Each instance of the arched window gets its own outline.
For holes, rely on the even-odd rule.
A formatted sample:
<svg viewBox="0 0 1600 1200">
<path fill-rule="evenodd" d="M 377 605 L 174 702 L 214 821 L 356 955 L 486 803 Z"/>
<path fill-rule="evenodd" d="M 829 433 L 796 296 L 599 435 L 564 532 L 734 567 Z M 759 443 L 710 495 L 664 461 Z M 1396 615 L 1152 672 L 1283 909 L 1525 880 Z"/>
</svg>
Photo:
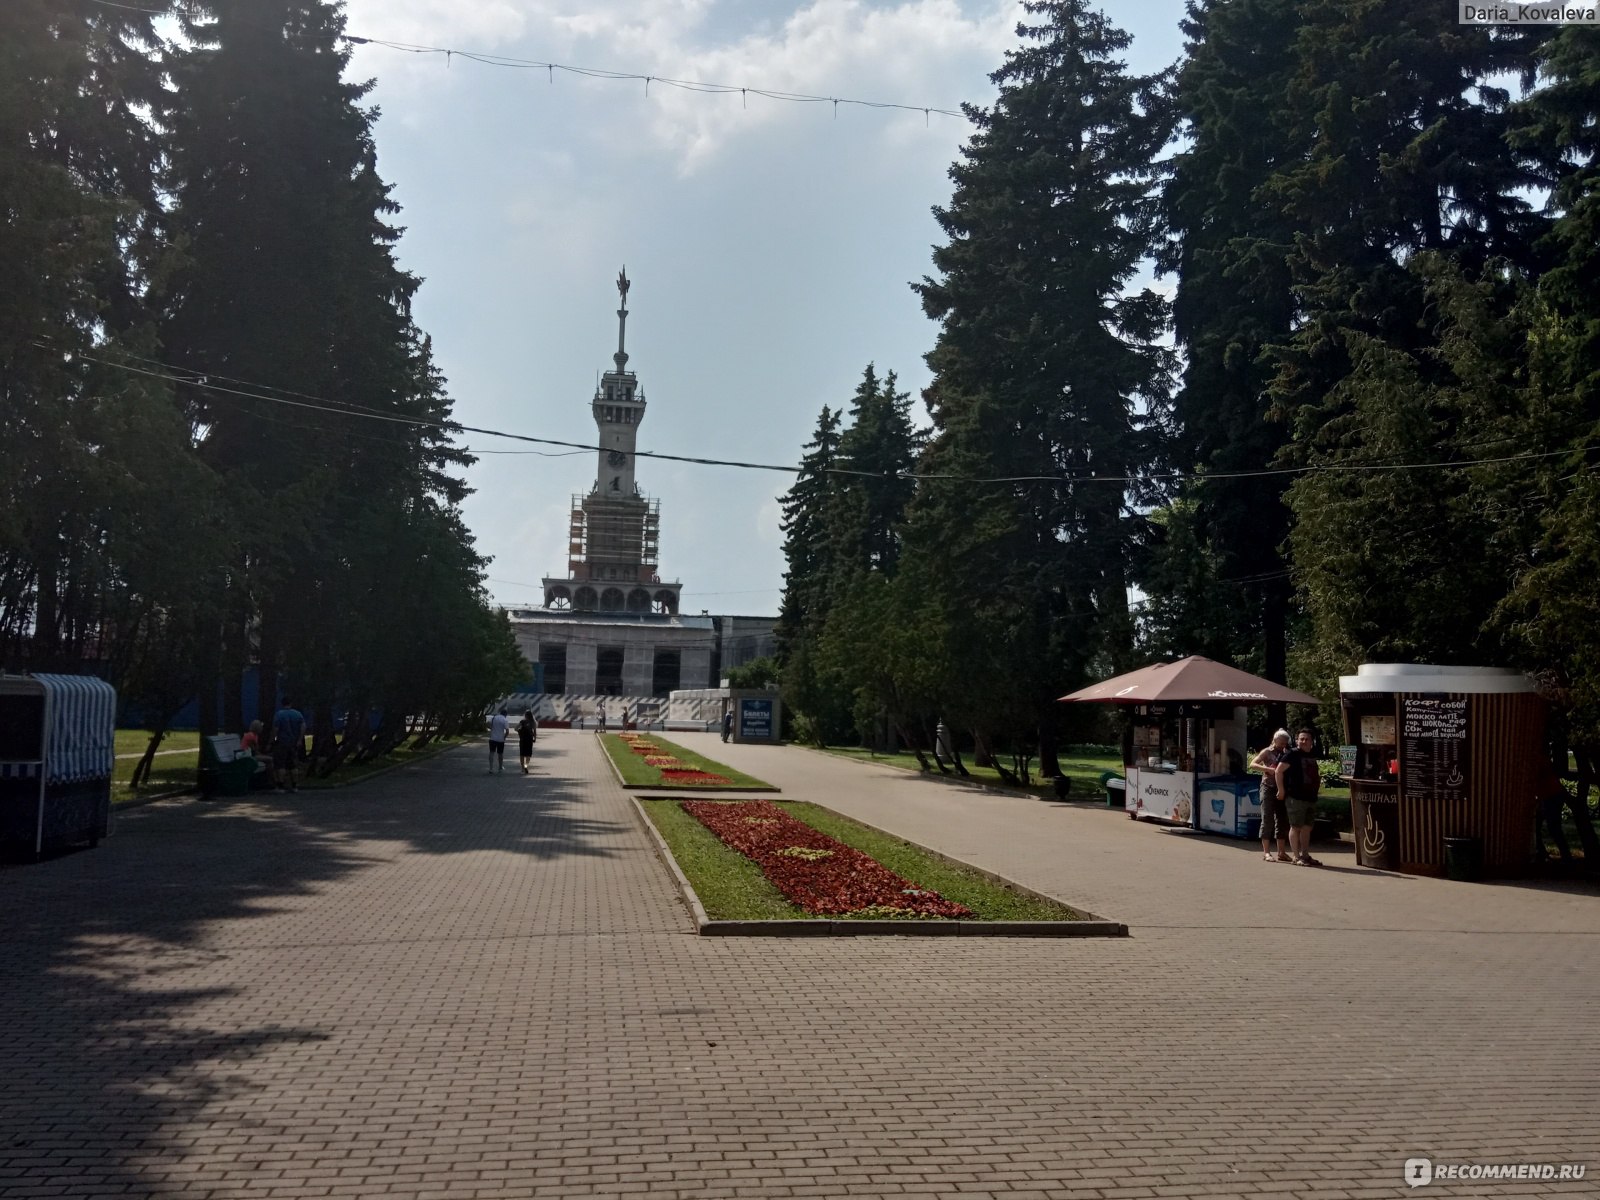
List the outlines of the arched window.
<svg viewBox="0 0 1600 1200">
<path fill-rule="evenodd" d="M 677 597 L 671 591 L 661 590 L 654 595 L 654 608 L 657 613 L 671 614 L 676 612 Z"/>
<path fill-rule="evenodd" d="M 598 598 L 594 589 L 589 587 L 579 587 L 574 596 L 574 606 L 580 610 L 591 610 L 596 608 L 598 604 Z"/>
<path fill-rule="evenodd" d="M 616 588 L 605 588 L 600 597 L 600 610 L 605 611 L 621 611 L 625 605 L 625 597 L 623 592 Z"/>
<path fill-rule="evenodd" d="M 564 587 L 554 587 L 547 592 L 546 603 L 547 608 L 562 610 L 570 610 L 572 606 L 572 597 L 570 591 Z"/>
<path fill-rule="evenodd" d="M 641 588 L 635 588 L 627 596 L 627 608 L 629 612 L 638 613 L 644 613 L 650 611 L 651 601 L 649 593 Z"/>
</svg>

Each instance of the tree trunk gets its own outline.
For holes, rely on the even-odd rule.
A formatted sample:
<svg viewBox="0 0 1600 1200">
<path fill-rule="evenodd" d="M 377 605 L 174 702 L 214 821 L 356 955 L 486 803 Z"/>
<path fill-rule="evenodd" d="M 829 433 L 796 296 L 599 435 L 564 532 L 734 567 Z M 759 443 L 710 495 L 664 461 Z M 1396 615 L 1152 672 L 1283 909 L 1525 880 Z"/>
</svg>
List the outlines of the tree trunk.
<svg viewBox="0 0 1600 1200">
<path fill-rule="evenodd" d="M 1056 730 L 1046 723 L 1041 724 L 1039 731 L 1039 773 L 1041 777 L 1052 777 L 1061 775 L 1057 746 Z"/>
<path fill-rule="evenodd" d="M 974 749 L 974 762 L 976 766 L 984 768 L 993 767 L 998 768 L 998 764 L 983 735 L 975 729 L 973 733 Z"/>
<path fill-rule="evenodd" d="M 153 731 L 143 755 L 136 765 L 130 781 L 130 788 L 136 791 L 142 786 L 149 776 L 157 750 L 164 739 L 167 721 L 164 719 L 157 730 Z"/>
<path fill-rule="evenodd" d="M 889 717 L 888 726 L 904 745 L 911 750 L 918 762 L 920 770 L 926 772 L 931 770 L 924 748 L 920 744 L 920 739 L 912 739 L 895 718 Z"/>
</svg>

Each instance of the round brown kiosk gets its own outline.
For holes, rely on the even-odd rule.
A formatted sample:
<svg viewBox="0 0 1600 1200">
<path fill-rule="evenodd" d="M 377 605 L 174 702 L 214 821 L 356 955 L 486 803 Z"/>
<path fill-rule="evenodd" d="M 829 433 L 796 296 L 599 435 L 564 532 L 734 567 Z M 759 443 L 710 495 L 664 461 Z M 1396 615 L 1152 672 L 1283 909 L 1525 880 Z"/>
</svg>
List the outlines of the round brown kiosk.
<svg viewBox="0 0 1600 1200">
<path fill-rule="evenodd" d="M 1526 872 L 1532 841 L 1537 771 L 1543 755 L 1544 705 L 1530 680 L 1512 669 L 1407 664 L 1363 664 L 1355 675 L 1339 678 L 1345 742 L 1341 772 L 1349 783 L 1357 860 L 1361 865 L 1410 873 L 1474 878 L 1481 874 L 1505 876 Z"/>
</svg>

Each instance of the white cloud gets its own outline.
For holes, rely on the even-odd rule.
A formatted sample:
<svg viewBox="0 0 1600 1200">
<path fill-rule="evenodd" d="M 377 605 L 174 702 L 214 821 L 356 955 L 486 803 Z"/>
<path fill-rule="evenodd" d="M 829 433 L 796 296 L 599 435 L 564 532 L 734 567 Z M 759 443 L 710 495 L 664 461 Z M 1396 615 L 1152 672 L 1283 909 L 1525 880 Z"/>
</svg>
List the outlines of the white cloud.
<svg viewBox="0 0 1600 1200">
<path fill-rule="evenodd" d="M 831 117 L 828 104 L 802 105 L 754 96 L 708 95 L 659 83 L 662 78 L 954 110 L 1012 42 L 1017 0 L 912 0 L 887 4 L 870 0 L 816 0 L 794 7 L 781 22 L 768 16 L 752 33 L 729 3 L 712 0 L 590 0 L 579 8 L 564 0 L 348 0 L 349 31 L 356 36 L 657 77 L 642 127 L 655 147 L 676 158 L 682 175 L 702 167 L 733 139 L 759 134 L 779 121 Z M 385 94 L 454 90 L 472 75 L 505 69 L 438 55 L 413 55 L 374 45 L 357 49 L 356 74 L 379 74 Z M 923 131 L 928 119 L 921 113 L 873 112 L 887 137 L 896 142 Z M 643 89 L 641 82 L 583 80 L 579 86 Z M 935 117 L 939 120 L 965 133 L 963 122 Z"/>
<path fill-rule="evenodd" d="M 724 45 L 671 47 L 676 57 L 667 61 L 660 46 L 655 51 L 664 72 L 669 63 L 686 79 L 773 91 L 952 109 L 965 97 L 951 90 L 951 80 L 978 76 L 991 69 L 1012 37 L 1016 9 L 1012 0 L 993 0 L 976 16 L 968 17 L 956 0 L 909 0 L 887 8 L 857 0 L 814 0 L 794 12 L 776 31 L 749 35 Z M 657 142 L 678 154 L 683 174 L 701 167 L 733 138 L 750 136 L 779 121 L 828 115 L 832 105 L 802 106 L 758 96 L 707 96 L 664 88 L 650 129 Z M 886 131 L 922 130 L 928 120 L 922 113 L 880 114 Z"/>
</svg>

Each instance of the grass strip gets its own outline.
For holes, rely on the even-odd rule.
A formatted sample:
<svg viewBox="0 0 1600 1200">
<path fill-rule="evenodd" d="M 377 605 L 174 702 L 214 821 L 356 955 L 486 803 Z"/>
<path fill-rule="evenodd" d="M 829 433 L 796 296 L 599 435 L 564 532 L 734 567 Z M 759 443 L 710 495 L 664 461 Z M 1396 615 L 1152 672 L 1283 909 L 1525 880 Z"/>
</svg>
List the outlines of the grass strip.
<svg viewBox="0 0 1600 1200">
<path fill-rule="evenodd" d="M 977 920 L 1030 921 L 1083 920 L 1086 916 L 1058 902 L 1028 895 L 970 868 L 954 865 L 907 842 L 868 827 L 818 805 L 800 801 L 774 800 L 775 805 L 824 834 L 864 853 L 897 874 L 972 910 Z M 753 861 L 726 846 L 701 824 L 683 811 L 678 800 L 645 800 L 642 807 L 661 832 L 711 920 L 848 919 L 852 917 L 817 917 L 786 901 Z M 862 919 L 881 919 L 881 914 L 864 913 Z"/>
<path fill-rule="evenodd" d="M 615 734 L 601 734 L 602 746 L 621 774 L 625 784 L 691 792 L 703 789 L 695 785 L 676 782 L 664 777 L 661 768 L 650 766 L 641 755 L 635 754 L 623 738 Z M 715 786 L 753 790 L 777 790 L 772 785 L 706 758 L 653 734 L 648 734 L 648 741 L 661 748 L 664 753 L 681 761 L 685 768 L 722 776 L 729 781 Z"/>
</svg>

